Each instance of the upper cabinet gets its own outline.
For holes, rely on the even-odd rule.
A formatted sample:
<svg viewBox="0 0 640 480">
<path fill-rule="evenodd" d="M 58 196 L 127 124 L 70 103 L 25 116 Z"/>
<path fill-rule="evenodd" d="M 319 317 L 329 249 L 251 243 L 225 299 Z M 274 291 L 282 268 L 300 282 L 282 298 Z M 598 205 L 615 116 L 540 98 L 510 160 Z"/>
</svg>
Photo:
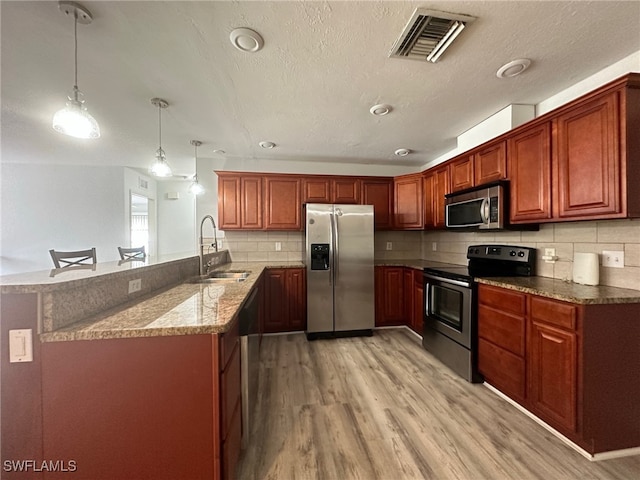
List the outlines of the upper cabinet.
<svg viewBox="0 0 640 480">
<path fill-rule="evenodd" d="M 545 122 L 521 132 L 508 140 L 508 166 L 511 192 L 510 219 L 512 223 L 520 223 L 545 221 L 551 218 L 551 122 Z"/>
<path fill-rule="evenodd" d="M 302 200 L 303 203 L 322 203 L 345 204 L 361 204 L 361 177 L 316 176 L 307 176 L 302 178 L 303 191 Z"/>
<path fill-rule="evenodd" d="M 468 153 L 463 154 L 450 162 L 451 190 L 453 192 L 495 181 L 507 178 L 506 145 L 506 141 L 503 140 L 495 143 L 490 143 Z"/>
<path fill-rule="evenodd" d="M 627 218 L 640 216 L 640 197 L 633 190 L 640 180 L 640 168 L 635 161 L 640 153 L 640 139 L 637 133 L 640 128 L 640 74 L 631 74 L 519 128 L 508 137 L 507 160 L 511 189 L 511 223 L 552 222 L 583 220 Z"/>
<path fill-rule="evenodd" d="M 254 175 L 239 174 L 234 172 L 218 172 L 218 221 L 220 229 L 250 229 L 254 230 L 263 228 L 262 183 L 262 177 Z"/>
<path fill-rule="evenodd" d="M 293 231 L 302 229 L 302 211 L 300 198 L 301 180 L 298 178 L 286 176 L 265 176 L 264 181 L 265 189 L 264 204 L 265 228 L 269 230 L 286 230 Z"/>
<path fill-rule="evenodd" d="M 331 181 L 329 177 L 307 177 L 302 180 L 302 189 L 303 187 L 302 200 L 303 203 L 332 203 Z"/>
<path fill-rule="evenodd" d="M 393 183 L 391 179 L 370 179 L 364 178 L 362 181 L 362 204 L 367 205 L 373 205 L 374 209 L 374 214 L 375 228 L 379 230 L 386 229 L 391 229 L 393 226 Z"/>
<path fill-rule="evenodd" d="M 338 177 L 332 179 L 332 185 L 333 199 L 332 203 L 341 204 L 360 204 L 360 192 L 361 182 L 360 178 L 354 177 Z"/>
<path fill-rule="evenodd" d="M 410 174 L 394 178 L 394 191 L 395 195 L 394 210 L 394 226 L 398 229 L 422 229 L 424 220 L 422 205 L 423 207 L 422 174 Z"/>
<path fill-rule="evenodd" d="M 450 176 L 451 164 L 448 163 L 429 170 L 423 175 L 424 203 L 424 225 L 425 229 L 445 229 L 445 195 L 451 192 L 451 180 Z"/>
</svg>

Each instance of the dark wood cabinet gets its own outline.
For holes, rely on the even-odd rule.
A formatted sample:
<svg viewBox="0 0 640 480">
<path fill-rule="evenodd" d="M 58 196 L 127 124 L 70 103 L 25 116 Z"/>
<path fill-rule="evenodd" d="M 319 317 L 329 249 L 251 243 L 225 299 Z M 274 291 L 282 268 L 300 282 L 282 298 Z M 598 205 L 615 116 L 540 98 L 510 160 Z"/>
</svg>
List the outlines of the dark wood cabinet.
<svg viewBox="0 0 640 480">
<path fill-rule="evenodd" d="M 563 219 L 616 215 L 622 213 L 621 180 L 619 113 L 619 95 L 617 91 L 577 106 L 573 109 L 561 115 L 555 120 L 556 128 L 556 142 L 554 168 L 554 177 L 557 178 L 556 210 L 558 218 Z"/>
<path fill-rule="evenodd" d="M 405 230 L 409 230 L 422 229 L 424 225 L 423 211 L 422 174 L 412 174 L 394 178 L 394 193 L 395 197 L 394 206 L 394 225 L 396 229 Z"/>
<path fill-rule="evenodd" d="M 242 408 L 240 358 L 239 323 L 236 319 L 230 330 L 219 337 L 220 371 L 219 383 L 220 387 L 220 418 L 221 460 L 221 477 L 226 480 L 232 480 L 236 477 L 235 473 L 241 450 L 242 426 Z"/>
<path fill-rule="evenodd" d="M 450 162 L 449 165 L 451 177 L 451 191 L 454 192 L 475 186 L 474 165 L 474 155 L 467 154 Z"/>
<path fill-rule="evenodd" d="M 333 203 L 340 204 L 360 204 L 360 191 L 361 183 L 359 178 L 355 177 L 339 177 L 332 179 L 332 195 Z"/>
<path fill-rule="evenodd" d="M 473 161 L 474 167 L 473 171 L 474 175 L 474 185 L 476 186 L 495 181 L 507 178 L 507 147 L 505 141 L 500 141 L 482 147 L 475 152 Z"/>
<path fill-rule="evenodd" d="M 290 231 L 302 229 L 302 210 L 300 196 L 301 182 L 299 178 L 292 178 L 284 176 L 270 176 L 265 178 L 265 198 L 264 202 L 265 220 L 265 228 L 268 230 L 288 230 Z"/>
<path fill-rule="evenodd" d="M 379 266 L 375 268 L 375 289 L 376 317 L 376 326 L 397 326 L 405 324 L 404 289 L 404 268 L 392 266 Z"/>
<path fill-rule="evenodd" d="M 440 229 L 445 228 L 446 224 L 445 211 L 445 195 L 451 193 L 450 188 L 450 178 L 448 165 L 443 167 L 436 168 L 434 173 L 433 184 L 432 213 L 433 227 Z"/>
<path fill-rule="evenodd" d="M 510 181 L 510 223 L 522 223 L 546 221 L 552 218 L 551 203 L 551 122 L 545 122 L 524 131 L 509 139 L 508 148 L 508 166 Z"/>
<path fill-rule="evenodd" d="M 403 269 L 403 296 L 404 308 L 403 317 L 406 325 L 412 328 L 413 326 L 414 302 L 414 285 L 413 272 L 411 268 L 405 267 Z"/>
<path fill-rule="evenodd" d="M 577 304 L 488 285 L 480 284 L 478 294 L 479 368 L 486 381 L 523 406 L 588 452 L 593 453 L 634 447 L 640 444 L 640 405 L 630 400 L 640 395 L 637 369 L 627 366 L 640 364 L 640 356 L 637 346 L 640 335 L 640 304 Z"/>
<path fill-rule="evenodd" d="M 267 269 L 264 274 L 264 289 L 265 293 L 264 302 L 265 317 L 264 322 L 264 333 L 275 333 L 291 331 L 302 331 L 306 329 L 306 271 L 302 268 L 279 268 L 277 269 Z"/>
<path fill-rule="evenodd" d="M 328 177 L 305 177 L 302 181 L 302 186 L 303 190 L 302 195 L 302 203 L 332 203 L 332 198 L 331 179 Z"/>
<path fill-rule="evenodd" d="M 262 177 L 254 175 L 244 175 L 232 172 L 218 172 L 218 210 L 219 228 L 224 230 L 241 229 L 259 230 L 263 228 L 263 210 Z"/>
<path fill-rule="evenodd" d="M 418 269 L 411 269 L 413 276 L 413 308 L 411 322 L 411 326 L 418 334 L 422 335 L 424 326 L 424 278 L 423 271 Z"/>
<path fill-rule="evenodd" d="M 393 226 L 393 182 L 391 179 L 383 180 L 371 180 L 366 178 L 362 180 L 362 204 L 367 205 L 373 205 L 374 209 L 375 230 L 380 230 L 391 229 Z"/>
<path fill-rule="evenodd" d="M 576 398 L 577 380 L 576 376 L 577 362 L 577 340 L 575 332 L 562 330 L 532 317 L 529 325 L 528 338 L 528 359 L 527 363 L 528 391 L 529 403 L 533 412 L 572 432 L 576 431 Z"/>
<path fill-rule="evenodd" d="M 488 382 L 509 396 L 521 402 L 526 399 L 525 365 L 526 295 L 518 292 L 514 292 L 491 286 L 480 285 L 478 296 L 478 368 Z"/>
</svg>

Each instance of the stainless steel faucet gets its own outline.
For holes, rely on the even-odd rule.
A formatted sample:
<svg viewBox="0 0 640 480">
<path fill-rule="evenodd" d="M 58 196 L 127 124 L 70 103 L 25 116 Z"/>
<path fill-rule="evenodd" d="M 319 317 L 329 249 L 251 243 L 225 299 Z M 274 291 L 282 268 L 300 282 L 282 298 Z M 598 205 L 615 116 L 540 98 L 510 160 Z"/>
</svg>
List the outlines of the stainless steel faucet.
<svg viewBox="0 0 640 480">
<path fill-rule="evenodd" d="M 214 218 L 210 215 L 205 215 L 200 223 L 199 234 L 199 245 L 200 267 L 200 275 L 204 275 L 208 273 L 208 268 L 211 266 L 209 261 L 205 267 L 204 260 L 204 246 L 203 229 L 205 221 L 208 219 L 210 220 L 213 227 L 213 243 L 211 244 L 214 248 L 217 253 L 218 251 L 218 245 L 216 235 L 216 226 Z"/>
</svg>

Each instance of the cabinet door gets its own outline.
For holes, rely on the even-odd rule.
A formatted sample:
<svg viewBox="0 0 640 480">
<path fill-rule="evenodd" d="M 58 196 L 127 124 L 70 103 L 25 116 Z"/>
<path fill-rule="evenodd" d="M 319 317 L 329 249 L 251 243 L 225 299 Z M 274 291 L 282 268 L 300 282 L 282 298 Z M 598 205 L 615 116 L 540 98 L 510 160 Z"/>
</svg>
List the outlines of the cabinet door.
<svg viewBox="0 0 640 480">
<path fill-rule="evenodd" d="M 376 290 L 378 296 L 376 302 L 378 309 L 376 317 L 377 321 L 376 326 L 402 325 L 404 318 L 403 272 L 403 267 L 379 267 L 375 270 L 378 274 L 378 284 Z"/>
<path fill-rule="evenodd" d="M 502 179 L 507 178 L 506 149 L 506 142 L 503 141 L 496 144 L 488 146 L 477 151 L 474 156 L 474 171 L 475 185 L 480 185 Z"/>
<path fill-rule="evenodd" d="M 429 173 L 423 177 L 423 197 L 424 219 L 424 225 L 425 229 L 434 229 L 436 225 L 435 213 L 435 209 L 434 205 L 435 201 L 435 174 Z"/>
<path fill-rule="evenodd" d="M 448 166 L 436 170 L 434 178 L 433 195 L 433 210 L 434 226 L 437 228 L 445 228 L 446 223 L 445 218 L 445 195 L 450 193 L 450 179 Z"/>
<path fill-rule="evenodd" d="M 393 220 L 393 195 L 392 193 L 393 185 L 391 180 L 385 181 L 373 181 L 364 179 L 362 182 L 362 204 L 367 205 L 373 205 L 374 209 L 374 214 L 375 228 L 379 230 L 392 228 Z"/>
<path fill-rule="evenodd" d="M 264 330 L 267 333 L 274 333 L 287 331 L 288 325 L 289 307 L 284 300 L 287 296 L 286 279 L 286 269 L 267 269 L 265 272 L 265 307 Z"/>
<path fill-rule="evenodd" d="M 404 309 L 403 316 L 404 324 L 412 328 L 413 324 L 414 304 L 414 287 L 413 272 L 411 268 L 404 268 L 403 274 L 404 306 L 403 304 Z"/>
<path fill-rule="evenodd" d="M 521 133 L 509 139 L 508 148 L 508 168 L 510 180 L 510 223 L 523 223 L 544 221 L 552 218 L 551 203 L 551 124 L 547 122 L 536 126 Z"/>
<path fill-rule="evenodd" d="M 329 178 L 324 177 L 312 178 L 314 177 L 309 177 L 302 180 L 303 187 L 302 202 L 305 203 L 331 203 L 332 194 L 331 189 L 331 182 Z"/>
<path fill-rule="evenodd" d="M 241 193 L 240 176 L 218 176 L 218 212 L 219 228 L 225 230 L 241 228 L 241 216 L 240 212 L 241 198 L 240 191 Z"/>
<path fill-rule="evenodd" d="M 423 271 L 414 269 L 413 272 L 414 277 L 413 310 L 413 328 L 418 334 L 422 335 L 424 326 L 424 288 Z"/>
<path fill-rule="evenodd" d="M 288 331 L 302 331 L 306 330 L 306 289 L 305 285 L 306 271 L 301 268 L 290 268 L 286 270 L 286 299 L 283 300 L 289 306 L 288 315 Z"/>
<path fill-rule="evenodd" d="M 465 155 L 464 157 L 457 160 L 452 161 L 450 165 L 451 179 L 451 190 L 454 192 L 475 186 L 474 179 L 474 155 Z"/>
<path fill-rule="evenodd" d="M 421 175 L 412 175 L 408 176 L 397 177 L 394 181 L 395 201 L 394 206 L 395 220 L 394 224 L 397 229 L 423 229 L 423 213 L 422 208 L 423 204 L 422 193 L 422 179 Z"/>
<path fill-rule="evenodd" d="M 356 178 L 338 178 L 332 180 L 332 187 L 333 203 L 340 204 L 360 204 L 360 179 Z"/>
<path fill-rule="evenodd" d="M 528 396 L 532 410 L 553 425 L 563 428 L 571 432 L 576 432 L 577 400 L 577 342 L 575 332 L 564 331 L 532 319 L 528 333 L 528 359 L 527 366 L 528 388 Z"/>
<path fill-rule="evenodd" d="M 582 105 L 562 115 L 557 118 L 557 143 L 555 165 L 558 184 L 557 193 L 557 217 L 562 218 L 581 218 L 587 216 L 604 217 L 622 213 L 621 188 L 621 171 L 619 145 L 619 106 L 618 91 Z"/>
<path fill-rule="evenodd" d="M 301 215 L 302 210 L 300 198 L 300 190 L 301 182 L 299 178 L 291 178 L 274 176 L 265 178 L 265 228 L 268 230 L 299 230 L 302 228 Z"/>
<path fill-rule="evenodd" d="M 262 200 L 262 178 L 258 176 L 242 176 L 240 181 L 241 189 L 241 229 L 247 229 L 258 230 L 263 228 L 263 220 L 262 213 L 263 209 Z"/>
</svg>

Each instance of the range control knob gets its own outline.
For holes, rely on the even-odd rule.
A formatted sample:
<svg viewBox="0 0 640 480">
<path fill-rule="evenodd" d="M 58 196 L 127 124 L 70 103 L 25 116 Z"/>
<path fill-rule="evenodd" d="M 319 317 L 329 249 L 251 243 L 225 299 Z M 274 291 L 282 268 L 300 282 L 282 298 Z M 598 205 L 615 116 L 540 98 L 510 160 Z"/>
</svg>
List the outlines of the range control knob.
<svg viewBox="0 0 640 480">
<path fill-rule="evenodd" d="M 518 254 L 519 257 L 523 257 L 525 256 L 525 252 L 523 251 L 519 251 Z"/>
<path fill-rule="evenodd" d="M 516 252 L 515 250 L 511 250 L 509 253 L 510 256 L 512 257 L 516 256 Z"/>
</svg>

